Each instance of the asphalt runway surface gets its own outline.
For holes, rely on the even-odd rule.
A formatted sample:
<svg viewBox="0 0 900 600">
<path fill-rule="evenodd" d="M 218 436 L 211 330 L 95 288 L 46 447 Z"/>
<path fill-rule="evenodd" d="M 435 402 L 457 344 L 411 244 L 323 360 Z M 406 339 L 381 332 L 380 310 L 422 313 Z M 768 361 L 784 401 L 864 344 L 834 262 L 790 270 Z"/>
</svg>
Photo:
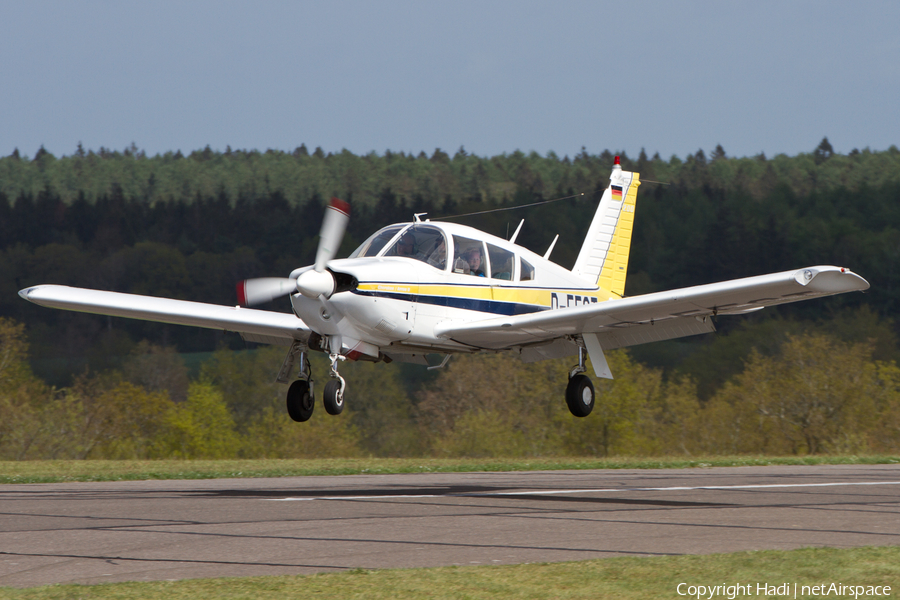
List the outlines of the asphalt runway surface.
<svg viewBox="0 0 900 600">
<path fill-rule="evenodd" d="M 900 544 L 900 465 L 843 465 L 839 466 L 757 467 L 654 470 L 613 470 L 391 475 L 8 485 L 0 486 L 0 586 L 23 587 L 54 583 L 88 583 L 253 575 L 304 574 L 360 568 L 371 569 L 583 560 L 606 557 L 717 553 L 743 550 Z"/>
</svg>

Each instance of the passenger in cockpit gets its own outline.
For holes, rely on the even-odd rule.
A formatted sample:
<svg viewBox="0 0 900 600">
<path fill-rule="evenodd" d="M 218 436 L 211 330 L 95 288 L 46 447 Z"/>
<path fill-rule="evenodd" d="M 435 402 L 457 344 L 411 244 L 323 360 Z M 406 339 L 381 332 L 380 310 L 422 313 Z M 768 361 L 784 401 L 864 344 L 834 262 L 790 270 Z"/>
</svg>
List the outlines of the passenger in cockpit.
<svg viewBox="0 0 900 600">
<path fill-rule="evenodd" d="M 482 264 L 483 262 L 482 252 L 480 248 L 475 247 L 467 250 L 463 253 L 462 258 L 468 263 L 469 269 L 469 274 L 484 277 L 485 275 Z"/>
</svg>

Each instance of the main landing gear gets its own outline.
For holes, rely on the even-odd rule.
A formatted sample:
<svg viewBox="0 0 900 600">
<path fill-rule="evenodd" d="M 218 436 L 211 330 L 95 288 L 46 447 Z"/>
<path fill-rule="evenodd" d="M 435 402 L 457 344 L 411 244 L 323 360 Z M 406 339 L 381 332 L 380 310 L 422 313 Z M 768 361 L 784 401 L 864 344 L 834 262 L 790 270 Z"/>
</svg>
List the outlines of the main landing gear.
<svg viewBox="0 0 900 600">
<path fill-rule="evenodd" d="M 587 371 L 586 364 L 586 349 L 579 346 L 578 363 L 569 373 L 569 380 L 565 394 L 567 406 L 572 414 L 577 417 L 586 417 L 592 412 L 595 401 L 595 397 L 593 385 L 589 377 L 583 373 Z"/>
<path fill-rule="evenodd" d="M 300 352 L 299 356 L 300 362 L 300 378 L 292 383 L 288 391 L 286 401 L 289 416 L 295 421 L 300 422 L 305 422 L 311 417 L 314 409 L 314 389 L 309 360 L 306 352 Z"/>
</svg>

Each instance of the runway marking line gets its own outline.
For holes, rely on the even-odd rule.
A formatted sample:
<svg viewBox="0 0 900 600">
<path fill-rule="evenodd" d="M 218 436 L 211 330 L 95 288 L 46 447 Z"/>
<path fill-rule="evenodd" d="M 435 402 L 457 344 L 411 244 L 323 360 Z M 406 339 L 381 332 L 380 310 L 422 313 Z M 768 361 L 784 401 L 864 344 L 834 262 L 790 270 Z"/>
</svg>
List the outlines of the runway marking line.
<svg viewBox="0 0 900 600">
<path fill-rule="evenodd" d="M 780 488 L 798 488 L 854 486 L 900 485 L 900 481 L 877 481 L 875 482 L 840 482 L 796 484 L 756 484 L 721 486 L 702 486 L 690 487 L 686 486 L 664 487 L 614 488 L 552 490 L 540 490 L 505 492 L 477 492 L 434 494 L 410 494 L 347 496 L 325 496 L 270 498 L 262 499 L 268 501 L 360 500 L 415 499 L 425 498 L 472 497 L 521 496 L 598 493 L 642 492 L 649 491 L 680 491 L 713 490 L 767 489 Z"/>
</svg>

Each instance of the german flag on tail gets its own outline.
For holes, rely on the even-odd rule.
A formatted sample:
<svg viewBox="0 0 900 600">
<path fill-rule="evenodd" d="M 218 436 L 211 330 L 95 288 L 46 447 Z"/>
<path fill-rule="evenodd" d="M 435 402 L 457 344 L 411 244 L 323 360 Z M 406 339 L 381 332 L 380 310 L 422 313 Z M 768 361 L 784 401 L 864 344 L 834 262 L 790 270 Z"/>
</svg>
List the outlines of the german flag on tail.
<svg viewBox="0 0 900 600">
<path fill-rule="evenodd" d="M 622 201 L 622 186 L 613 185 L 611 186 L 612 194 L 612 199 L 619 202 Z"/>
</svg>

